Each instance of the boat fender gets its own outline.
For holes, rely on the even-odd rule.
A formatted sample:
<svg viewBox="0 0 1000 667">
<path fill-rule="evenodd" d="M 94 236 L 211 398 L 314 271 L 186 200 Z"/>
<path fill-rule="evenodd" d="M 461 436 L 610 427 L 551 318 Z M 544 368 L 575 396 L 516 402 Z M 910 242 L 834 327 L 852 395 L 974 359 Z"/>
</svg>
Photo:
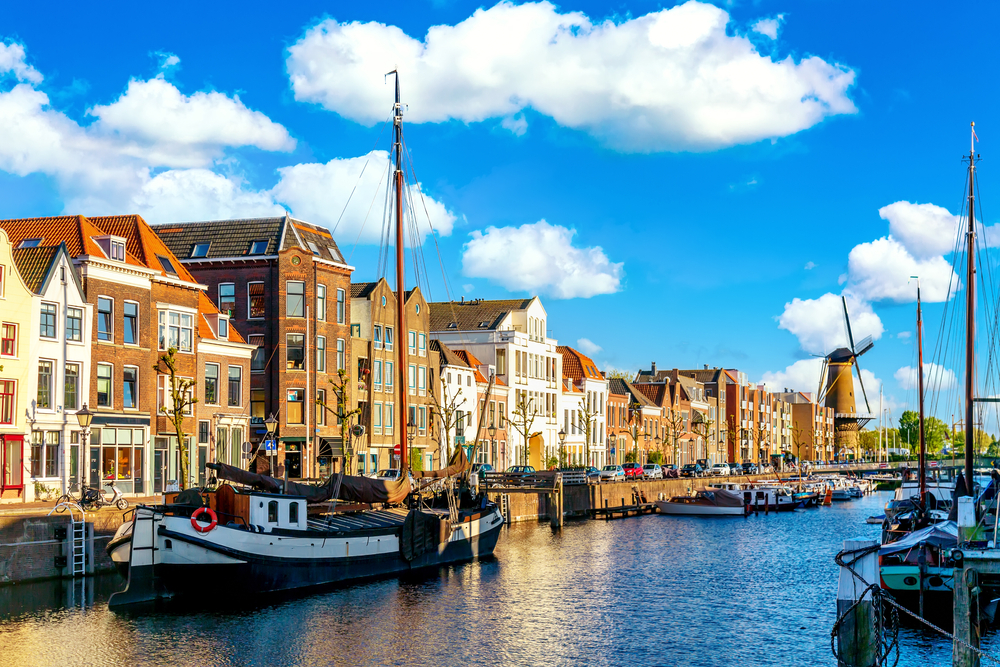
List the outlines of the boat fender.
<svg viewBox="0 0 1000 667">
<path fill-rule="evenodd" d="M 206 533 L 212 530 L 217 526 L 218 520 L 216 513 L 210 507 L 200 507 L 193 512 L 190 520 L 193 527 L 198 533 Z M 198 522 L 197 518 L 203 513 L 207 512 L 211 522 L 206 525 Z"/>
</svg>

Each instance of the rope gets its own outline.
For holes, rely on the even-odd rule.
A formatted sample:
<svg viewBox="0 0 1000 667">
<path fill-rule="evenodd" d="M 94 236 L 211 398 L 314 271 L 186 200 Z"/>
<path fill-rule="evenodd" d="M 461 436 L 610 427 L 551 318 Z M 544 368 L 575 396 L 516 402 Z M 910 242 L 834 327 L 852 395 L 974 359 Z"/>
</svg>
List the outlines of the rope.
<svg viewBox="0 0 1000 667">
<path fill-rule="evenodd" d="M 1000 665 L 1000 658 L 995 657 L 964 641 L 899 604 L 889 593 L 881 588 L 879 584 L 870 584 L 851 566 L 864 556 L 878 551 L 880 544 L 861 549 L 851 550 L 843 550 L 836 555 L 835 562 L 840 566 L 848 569 L 856 579 L 867 586 L 856 602 L 837 619 L 831 631 L 831 650 L 839 665 L 845 664 L 837 650 L 836 640 L 841 624 L 866 597 L 871 596 L 873 611 L 872 617 L 874 634 L 877 646 L 874 667 L 882 667 L 889 664 L 890 657 L 895 653 L 891 663 L 892 667 L 898 666 L 899 656 L 898 627 L 898 611 L 902 612 L 958 644 L 995 664 Z M 889 607 L 888 623 L 886 617 L 885 606 Z M 855 556 L 845 563 L 845 556 Z"/>
</svg>

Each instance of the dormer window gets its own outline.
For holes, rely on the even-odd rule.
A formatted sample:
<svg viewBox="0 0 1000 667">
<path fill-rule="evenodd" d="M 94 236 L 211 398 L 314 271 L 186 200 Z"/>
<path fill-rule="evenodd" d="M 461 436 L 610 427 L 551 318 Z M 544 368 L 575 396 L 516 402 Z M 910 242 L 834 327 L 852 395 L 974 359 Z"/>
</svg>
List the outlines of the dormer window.
<svg viewBox="0 0 1000 667">
<path fill-rule="evenodd" d="M 172 263 L 167 257 L 160 255 L 156 255 L 159 262 L 164 271 L 165 272 L 170 275 L 176 276 L 177 272 Z"/>
<path fill-rule="evenodd" d="M 258 240 L 252 242 L 249 254 L 254 255 L 261 255 L 265 253 L 267 249 L 268 242 L 264 240 Z"/>
<path fill-rule="evenodd" d="M 229 336 L 228 329 L 228 318 L 224 317 L 219 317 L 218 322 L 218 338 L 224 340 L 228 340 Z"/>
<path fill-rule="evenodd" d="M 42 238 L 34 238 L 30 239 L 26 239 L 22 241 L 19 247 L 20 249 L 29 248 L 35 248 L 39 246 L 43 240 Z"/>
<path fill-rule="evenodd" d="M 125 262 L 125 243 L 122 241 L 112 239 L 110 242 L 110 251 L 109 255 L 111 260 Z"/>
<path fill-rule="evenodd" d="M 489 322 L 487 321 L 482 321 L 479 323 L 479 327 L 482 328 L 488 328 L 489 326 Z"/>
<path fill-rule="evenodd" d="M 193 245 L 190 256 L 192 258 L 202 258 L 207 257 L 208 251 L 209 251 L 210 243 L 199 243 Z"/>
<path fill-rule="evenodd" d="M 329 252 L 332 258 L 336 261 L 342 261 L 342 258 L 335 248 L 331 247 L 328 247 Z"/>
<path fill-rule="evenodd" d="M 313 255 L 318 256 L 320 255 L 319 249 L 317 245 L 313 242 L 309 241 L 311 242 L 306 242 L 309 247 Z"/>
<path fill-rule="evenodd" d="M 457 323 L 455 322 L 450 322 L 447 326 L 447 328 L 452 329 L 457 329 Z"/>
</svg>

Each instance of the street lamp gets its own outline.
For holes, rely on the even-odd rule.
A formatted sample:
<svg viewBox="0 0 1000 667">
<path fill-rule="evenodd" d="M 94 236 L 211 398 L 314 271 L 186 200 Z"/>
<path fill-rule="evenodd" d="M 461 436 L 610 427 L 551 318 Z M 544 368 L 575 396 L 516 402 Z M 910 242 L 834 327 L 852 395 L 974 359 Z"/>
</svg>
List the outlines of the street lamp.
<svg viewBox="0 0 1000 667">
<path fill-rule="evenodd" d="M 82 430 L 79 452 L 79 475 L 81 490 L 81 498 L 83 492 L 85 468 L 84 467 L 87 454 L 86 454 L 89 441 L 90 428 L 94 414 L 88 408 L 85 402 L 83 406 L 76 414 L 78 423 Z"/>
<path fill-rule="evenodd" d="M 489 434 L 490 438 L 490 452 L 491 462 L 495 467 L 497 463 L 496 458 L 496 447 L 495 440 L 496 436 L 497 428 L 495 424 L 491 424 L 487 430 Z"/>
<path fill-rule="evenodd" d="M 660 450 L 660 446 L 662 441 L 659 435 L 654 438 L 654 442 L 658 451 Z"/>
<path fill-rule="evenodd" d="M 272 412 L 271 415 L 264 422 L 267 433 L 266 441 L 272 441 L 278 424 L 278 421 Z M 269 471 L 273 476 L 276 472 L 275 467 L 276 467 L 274 462 L 270 462 Z M 268 457 L 274 456 L 276 461 L 277 448 L 272 445 L 273 454 L 268 453 Z"/>
<path fill-rule="evenodd" d="M 412 422 L 408 422 L 406 429 L 407 429 L 407 435 L 409 443 L 410 452 L 408 453 L 412 454 L 413 448 L 413 442 L 415 438 L 416 434 L 416 425 Z M 412 461 L 410 461 L 410 457 L 407 457 L 407 460 L 412 467 Z"/>
<path fill-rule="evenodd" d="M 565 450 L 564 445 L 566 436 L 566 432 L 562 429 L 559 430 L 558 435 L 560 446 L 560 466 L 565 466 Z"/>
</svg>

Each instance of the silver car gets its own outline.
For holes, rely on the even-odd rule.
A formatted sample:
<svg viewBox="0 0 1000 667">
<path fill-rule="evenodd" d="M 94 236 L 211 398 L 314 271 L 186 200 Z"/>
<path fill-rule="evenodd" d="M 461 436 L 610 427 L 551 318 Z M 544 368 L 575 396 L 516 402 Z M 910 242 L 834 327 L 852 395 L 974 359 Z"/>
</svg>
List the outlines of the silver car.
<svg viewBox="0 0 1000 667">
<path fill-rule="evenodd" d="M 600 481 L 624 481 L 625 477 L 625 471 L 621 465 L 615 465 L 611 464 L 603 467 L 600 472 Z"/>
<path fill-rule="evenodd" d="M 647 479 L 663 479 L 663 474 L 661 466 L 657 464 L 647 464 L 643 466 L 643 477 Z"/>
</svg>

